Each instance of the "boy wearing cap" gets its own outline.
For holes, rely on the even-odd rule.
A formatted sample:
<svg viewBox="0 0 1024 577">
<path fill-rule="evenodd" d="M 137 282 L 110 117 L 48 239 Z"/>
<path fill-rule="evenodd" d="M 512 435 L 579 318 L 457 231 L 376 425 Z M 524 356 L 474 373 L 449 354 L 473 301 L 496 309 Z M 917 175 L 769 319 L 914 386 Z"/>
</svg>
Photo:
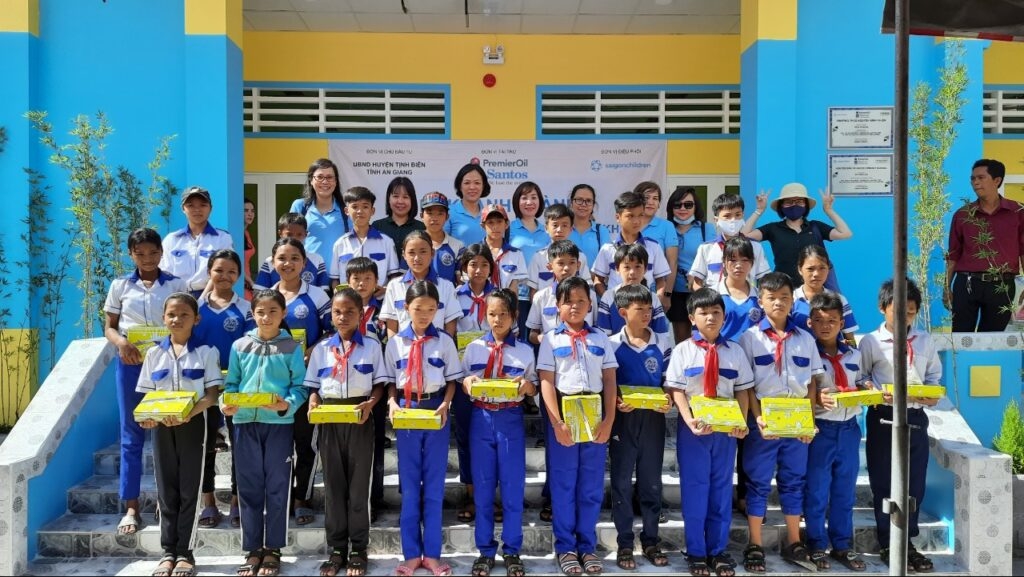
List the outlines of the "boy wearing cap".
<svg viewBox="0 0 1024 577">
<path fill-rule="evenodd" d="M 369 257 L 377 263 L 380 274 L 386 279 L 401 272 L 393 240 L 379 231 L 370 224 L 375 208 L 376 197 L 368 188 L 357 186 L 346 190 L 343 196 L 346 212 L 353 224 L 353 229 L 338 239 L 333 246 L 332 259 L 329 269 L 332 290 L 339 284 L 347 262 L 355 257 Z"/>
<path fill-rule="evenodd" d="M 208 190 L 198 186 L 192 186 L 183 191 L 181 198 L 181 208 L 189 223 L 182 229 L 168 234 L 162 241 L 163 254 L 159 264 L 160 269 L 185 280 L 188 289 L 196 298 L 200 295 L 209 282 L 207 263 L 209 256 L 220 249 L 233 249 L 233 242 L 230 234 L 226 231 L 212 227 L 209 223 L 209 217 L 212 211 L 212 202 Z"/>
<path fill-rule="evenodd" d="M 526 281 L 527 269 L 523 253 L 507 243 L 507 233 L 509 226 L 509 222 L 506 210 L 500 205 L 493 204 L 485 207 L 481 213 L 481 225 L 485 232 L 484 244 L 490 249 L 495 265 L 491 271 L 491 282 L 497 288 L 507 288 L 518 295 L 518 283 Z"/>
<path fill-rule="evenodd" d="M 853 237 L 853 232 L 833 208 L 834 197 L 827 189 L 821 193 L 823 210 L 835 225 L 834 227 L 820 221 L 807 219 L 810 210 L 815 207 L 816 201 L 808 196 L 806 187 L 799 183 L 789 183 L 782 188 L 779 198 L 772 201 L 770 206 L 779 216 L 781 220 L 754 228 L 759 218 L 768 204 L 768 193 L 762 192 L 756 196 L 757 206 L 740 231 L 744 236 L 756 241 L 767 241 L 772 249 L 776 272 L 785 272 L 798 287 L 803 281 L 798 273 L 797 258 L 801 249 L 805 246 L 814 244 L 824 246 L 824 241 L 843 240 Z M 838 290 L 837 286 L 829 289 Z"/>
<path fill-rule="evenodd" d="M 424 223 L 426 231 L 430 237 L 434 248 L 434 259 L 433 266 L 439 277 L 448 280 L 454 284 L 458 284 L 458 258 L 464 249 L 463 243 L 446 232 L 445 227 L 449 217 L 449 200 L 442 192 L 433 191 L 425 194 L 420 201 L 421 217 Z"/>
</svg>

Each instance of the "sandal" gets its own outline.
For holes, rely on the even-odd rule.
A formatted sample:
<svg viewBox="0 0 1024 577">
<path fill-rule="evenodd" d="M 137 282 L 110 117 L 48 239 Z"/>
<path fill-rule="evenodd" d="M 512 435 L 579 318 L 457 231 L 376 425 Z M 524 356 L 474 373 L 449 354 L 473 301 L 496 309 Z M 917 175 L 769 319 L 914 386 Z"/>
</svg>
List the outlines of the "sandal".
<svg viewBox="0 0 1024 577">
<path fill-rule="evenodd" d="M 583 564 L 584 572 L 588 575 L 599 575 L 603 573 L 603 565 L 599 557 L 598 557 L 593 553 L 588 553 L 583 555 L 581 560 Z"/>
<path fill-rule="evenodd" d="M 261 568 L 263 555 L 261 550 L 256 550 L 249 552 L 245 559 L 245 562 L 237 568 L 236 573 L 239 577 L 251 577 L 256 575 Z"/>
<path fill-rule="evenodd" d="M 452 569 L 449 564 L 443 562 L 439 559 L 427 557 L 423 558 L 422 567 L 430 571 L 436 577 L 446 577 L 452 575 Z"/>
<path fill-rule="evenodd" d="M 550 503 L 549 503 L 542 506 L 539 516 L 540 520 L 548 523 L 552 522 L 553 516 L 553 511 Z"/>
<path fill-rule="evenodd" d="M 231 506 L 229 513 L 229 519 L 230 523 L 233 528 L 240 528 L 240 511 L 238 503 Z"/>
<path fill-rule="evenodd" d="M 468 523 L 474 521 L 476 513 L 475 506 L 472 502 L 468 502 L 457 514 L 457 520 L 464 523 Z"/>
<path fill-rule="evenodd" d="M 347 566 L 346 552 L 341 549 L 333 549 L 330 554 L 329 559 L 321 564 L 319 568 L 319 573 L 321 577 L 333 577 L 337 575 L 339 571 Z"/>
<path fill-rule="evenodd" d="M 709 563 L 716 576 L 721 577 L 735 577 L 735 562 L 731 557 L 723 553 L 709 558 Z"/>
<path fill-rule="evenodd" d="M 709 577 L 710 572 L 705 558 L 695 556 L 687 555 L 688 572 L 695 577 Z"/>
<path fill-rule="evenodd" d="M 315 514 L 314 510 L 308 507 L 296 507 L 294 511 L 295 519 L 295 523 L 300 526 L 307 525 L 313 522 L 315 518 Z"/>
<path fill-rule="evenodd" d="M 190 554 L 189 556 L 181 556 L 177 557 L 174 569 L 171 573 L 171 577 L 193 577 L 196 575 L 195 558 Z M 188 566 L 182 566 L 182 564 L 186 564 Z"/>
<path fill-rule="evenodd" d="M 817 571 L 826 571 L 830 569 L 831 565 L 829 561 L 829 556 L 827 552 L 823 550 L 815 550 L 811 552 L 809 557 L 811 562 L 815 565 Z"/>
<path fill-rule="evenodd" d="M 223 517 L 221 513 L 216 506 L 207 506 L 202 511 L 198 523 L 199 527 L 206 528 L 214 528 L 220 523 Z"/>
<path fill-rule="evenodd" d="M 806 546 L 801 541 L 797 541 L 785 547 L 781 551 L 782 558 L 789 563 L 796 565 L 809 571 L 816 571 L 816 565 L 811 560 L 809 552 Z"/>
<path fill-rule="evenodd" d="M 157 568 L 151 573 L 151 577 L 169 577 L 176 565 L 176 556 L 172 554 L 165 554 L 159 561 Z"/>
<path fill-rule="evenodd" d="M 141 517 L 137 512 L 125 514 L 117 525 L 117 533 L 121 535 L 129 535 L 134 534 L 140 530 L 143 526 Z"/>
<path fill-rule="evenodd" d="M 616 557 L 616 563 L 619 568 L 626 570 L 636 570 L 636 565 L 633 548 L 623 547 L 618 549 Z"/>
<path fill-rule="evenodd" d="M 368 559 L 366 551 L 353 551 L 348 559 L 347 568 L 347 575 L 349 576 L 360 577 L 366 575 L 368 564 Z"/>
<path fill-rule="evenodd" d="M 472 564 L 471 574 L 476 577 L 488 577 L 495 563 L 495 558 L 481 555 Z"/>
<path fill-rule="evenodd" d="M 659 567 L 668 566 L 668 558 L 658 545 L 651 545 L 643 548 L 643 555 L 646 560 L 654 566 Z"/>
<path fill-rule="evenodd" d="M 922 554 L 915 548 L 911 545 L 908 552 L 908 568 L 913 571 L 919 573 L 929 573 L 934 571 L 934 564 L 930 559 Z"/>
<path fill-rule="evenodd" d="M 519 555 L 515 554 L 503 555 L 503 562 L 505 566 L 507 577 L 524 577 L 525 573 L 525 567 Z"/>
<path fill-rule="evenodd" d="M 864 571 L 866 568 L 866 563 L 860 558 L 859 554 L 851 549 L 842 550 L 838 551 L 833 549 L 830 554 L 831 557 L 839 562 L 847 568 L 853 571 Z"/>
<path fill-rule="evenodd" d="M 766 570 L 766 562 L 764 550 L 762 546 L 750 543 L 745 549 L 743 562 L 745 570 L 752 573 L 764 573 Z"/>
<path fill-rule="evenodd" d="M 416 569 L 407 565 L 403 562 L 396 567 L 394 575 L 402 577 L 412 576 L 415 572 L 415 571 L 419 566 L 417 563 Z"/>
<path fill-rule="evenodd" d="M 263 558 L 258 575 L 261 577 L 275 577 L 280 574 L 281 562 L 281 553 L 280 549 L 265 549 L 263 553 Z"/>
<path fill-rule="evenodd" d="M 571 552 L 558 555 L 557 559 L 559 564 L 559 568 L 564 575 L 574 576 L 582 574 L 582 567 L 576 554 Z"/>
</svg>

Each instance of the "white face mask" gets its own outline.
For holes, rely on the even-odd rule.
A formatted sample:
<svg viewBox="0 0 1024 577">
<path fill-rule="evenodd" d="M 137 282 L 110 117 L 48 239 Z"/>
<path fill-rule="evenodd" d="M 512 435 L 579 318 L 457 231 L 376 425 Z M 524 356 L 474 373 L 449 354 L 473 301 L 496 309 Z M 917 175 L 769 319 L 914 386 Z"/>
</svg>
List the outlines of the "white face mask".
<svg viewBox="0 0 1024 577">
<path fill-rule="evenodd" d="M 744 224 L 744 220 L 720 220 L 716 222 L 719 229 L 725 236 L 732 237 L 738 235 Z"/>
</svg>

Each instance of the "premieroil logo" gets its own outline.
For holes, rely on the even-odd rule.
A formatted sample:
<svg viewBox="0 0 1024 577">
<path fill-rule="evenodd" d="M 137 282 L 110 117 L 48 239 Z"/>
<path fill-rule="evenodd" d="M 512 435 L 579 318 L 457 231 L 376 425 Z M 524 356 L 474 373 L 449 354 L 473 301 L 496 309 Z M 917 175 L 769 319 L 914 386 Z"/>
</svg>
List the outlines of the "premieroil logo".
<svg viewBox="0 0 1024 577">
<path fill-rule="evenodd" d="M 480 162 L 489 180 L 518 180 L 520 181 L 529 179 L 528 168 L 528 159 L 523 158 L 501 159 L 493 159 L 484 158 Z"/>
</svg>

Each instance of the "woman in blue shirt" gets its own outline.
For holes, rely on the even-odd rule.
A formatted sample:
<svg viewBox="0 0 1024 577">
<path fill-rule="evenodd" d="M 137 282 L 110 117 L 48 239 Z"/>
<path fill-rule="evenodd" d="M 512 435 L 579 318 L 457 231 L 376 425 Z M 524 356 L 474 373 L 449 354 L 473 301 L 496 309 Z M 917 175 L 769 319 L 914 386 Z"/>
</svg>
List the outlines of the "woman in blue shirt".
<svg viewBox="0 0 1024 577">
<path fill-rule="evenodd" d="M 517 218 L 510 223 L 509 236 L 509 244 L 522 252 L 525 261 L 528 265 L 537 251 L 549 245 L 551 240 L 538 216 L 544 211 L 546 204 L 541 190 L 537 184 L 531 181 L 525 181 L 517 187 L 512 197 L 512 208 Z M 528 332 L 525 325 L 531 306 L 528 284 L 520 281 L 518 291 L 519 307 L 518 311 L 519 339 L 526 343 Z"/>
<path fill-rule="evenodd" d="M 674 225 L 678 243 L 678 251 L 675 281 L 671 298 L 671 307 L 667 313 L 668 318 L 673 324 L 676 342 L 681 342 L 690 336 L 692 327 L 687 314 L 687 302 L 690 295 L 690 288 L 688 284 L 688 273 L 696 256 L 698 247 L 709 238 L 714 238 L 713 230 L 709 233 L 706 227 L 704 210 L 692 187 L 678 186 L 670 196 L 667 203 L 666 214 Z"/>
<path fill-rule="evenodd" d="M 633 192 L 642 195 L 645 201 L 644 210 L 644 219 L 646 223 L 641 233 L 644 237 L 652 239 L 662 246 L 666 260 L 670 267 L 677 262 L 679 249 L 677 233 L 673 225 L 667 220 L 656 216 L 657 211 L 660 207 L 662 192 L 660 187 L 656 182 L 644 181 L 635 186 Z M 665 284 L 664 293 L 657 295 L 666 311 L 670 311 L 672 304 L 670 298 L 676 278 L 676 272 L 673 268 Z"/>
<path fill-rule="evenodd" d="M 313 162 L 309 167 L 301 198 L 294 201 L 288 211 L 301 214 L 306 217 L 308 234 L 305 240 L 305 247 L 307 251 L 315 252 L 320 255 L 325 263 L 331 262 L 333 245 L 337 239 L 351 230 L 351 224 L 345 213 L 338 168 L 330 159 L 322 158 Z"/>
<path fill-rule="evenodd" d="M 579 184 L 574 186 L 570 196 L 570 207 L 574 213 L 573 230 L 569 238 L 587 258 L 588 263 L 595 263 L 600 248 L 603 244 L 611 241 L 611 234 L 607 227 L 594 221 L 593 214 L 596 207 L 596 194 L 594 188 L 587 184 Z"/>
<path fill-rule="evenodd" d="M 446 227 L 446 231 L 466 246 L 484 241 L 484 230 L 480 223 L 482 204 L 480 199 L 489 196 L 491 188 L 484 170 L 478 164 L 466 164 L 458 172 L 454 181 L 454 186 L 456 194 L 460 200 L 452 203 L 449 208 L 449 217 Z"/>
</svg>

